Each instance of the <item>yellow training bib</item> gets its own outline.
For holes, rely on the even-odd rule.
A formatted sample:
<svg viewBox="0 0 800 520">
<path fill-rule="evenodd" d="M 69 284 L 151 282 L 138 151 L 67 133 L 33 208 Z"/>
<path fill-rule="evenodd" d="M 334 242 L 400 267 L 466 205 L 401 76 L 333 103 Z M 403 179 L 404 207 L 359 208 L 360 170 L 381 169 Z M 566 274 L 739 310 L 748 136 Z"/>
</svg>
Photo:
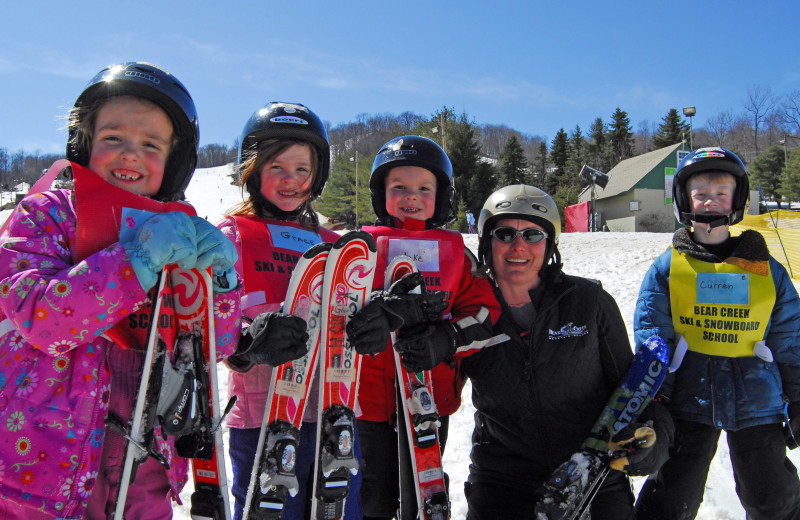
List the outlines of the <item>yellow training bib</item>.
<svg viewBox="0 0 800 520">
<path fill-rule="evenodd" d="M 766 274 L 760 274 L 729 263 L 711 263 L 698 260 L 673 248 L 671 261 L 669 286 L 672 317 L 675 331 L 686 339 L 690 350 L 709 355 L 732 357 L 744 357 L 753 356 L 755 343 L 764 339 L 765 331 L 775 303 L 775 289 L 768 263 L 766 261 Z M 759 262 L 759 271 L 764 272 L 763 263 Z"/>
</svg>

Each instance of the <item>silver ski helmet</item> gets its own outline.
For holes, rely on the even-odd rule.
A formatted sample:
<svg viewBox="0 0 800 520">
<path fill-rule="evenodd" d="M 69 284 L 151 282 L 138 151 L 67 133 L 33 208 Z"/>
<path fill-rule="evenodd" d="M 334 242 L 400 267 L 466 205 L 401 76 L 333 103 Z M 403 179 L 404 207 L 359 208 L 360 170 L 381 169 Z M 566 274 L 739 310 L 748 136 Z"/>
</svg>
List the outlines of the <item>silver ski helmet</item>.
<svg viewBox="0 0 800 520">
<path fill-rule="evenodd" d="M 448 156 L 438 144 L 430 139 L 414 135 L 405 135 L 390 140 L 381 147 L 373 163 L 370 179 L 371 203 L 379 222 L 384 222 L 391 217 L 386 210 L 385 189 L 385 179 L 390 169 L 401 166 L 416 166 L 429 170 L 437 180 L 436 206 L 432 217 L 426 221 L 428 228 L 441 227 L 455 220 L 453 176 L 452 165 Z"/>
<path fill-rule="evenodd" d="M 744 164 L 736 154 L 726 149 L 717 147 L 708 147 L 695 150 L 683 159 L 678 166 L 673 181 L 672 191 L 674 215 L 681 224 L 691 226 L 692 221 L 723 225 L 734 225 L 742 220 L 747 208 L 749 197 L 749 177 Z M 693 175 L 702 172 L 713 172 L 713 171 L 729 173 L 736 179 L 736 186 L 732 202 L 732 210 L 730 215 L 722 217 L 718 215 L 701 214 L 697 215 L 692 211 L 692 204 L 686 189 L 688 179 Z"/>
<path fill-rule="evenodd" d="M 165 167 L 164 176 L 159 190 L 152 198 L 162 201 L 182 200 L 195 168 L 199 143 L 199 128 L 196 108 L 192 98 L 185 86 L 174 76 L 157 66 L 143 62 L 126 62 L 105 68 L 92 78 L 77 99 L 71 114 L 71 119 L 82 120 L 84 108 L 91 108 L 104 99 L 125 95 L 139 97 L 155 103 L 167 113 L 173 125 L 173 131 L 179 140 L 170 151 Z M 66 159 L 88 168 L 91 151 L 87 145 L 76 138 L 77 128 L 70 120 Z"/>
<path fill-rule="evenodd" d="M 485 265 L 491 265 L 491 237 L 490 233 L 498 221 L 505 219 L 519 219 L 528 220 L 542 227 L 548 234 L 545 265 L 556 251 L 561 230 L 561 221 L 557 206 L 552 197 L 539 188 L 527 185 L 511 185 L 500 189 L 491 194 L 484 204 L 478 219 L 478 230 L 479 238 L 478 257 L 480 262 Z"/>
<path fill-rule="evenodd" d="M 326 129 L 324 124 L 315 113 L 300 103 L 276 102 L 271 102 L 253 113 L 245 125 L 241 135 L 238 156 L 238 165 L 245 162 L 256 153 L 259 143 L 272 138 L 293 138 L 311 143 L 317 152 L 319 160 L 319 171 L 315 173 L 315 178 L 311 188 L 311 197 L 317 197 L 321 194 L 329 176 L 330 164 L 330 148 Z M 248 184 L 247 188 L 253 197 L 252 187 Z M 259 176 L 253 176 L 254 179 L 260 180 Z"/>
</svg>

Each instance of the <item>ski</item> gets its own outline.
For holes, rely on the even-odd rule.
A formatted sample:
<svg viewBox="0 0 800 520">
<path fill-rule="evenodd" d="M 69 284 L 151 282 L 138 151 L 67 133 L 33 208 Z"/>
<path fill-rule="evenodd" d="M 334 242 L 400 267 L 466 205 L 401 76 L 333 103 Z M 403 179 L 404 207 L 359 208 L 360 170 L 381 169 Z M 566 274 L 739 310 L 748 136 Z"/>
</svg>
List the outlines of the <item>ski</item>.
<svg viewBox="0 0 800 520">
<path fill-rule="evenodd" d="M 281 518 L 288 497 L 297 495 L 299 485 L 295 472 L 295 463 L 305 406 L 317 364 L 318 349 L 322 317 L 322 293 L 326 262 L 332 245 L 328 243 L 319 243 L 308 249 L 301 257 L 292 273 L 282 312 L 304 318 L 308 328 L 308 353 L 300 359 L 287 362 L 273 370 L 252 473 L 244 511 L 244 519 L 275 520 Z"/>
<path fill-rule="evenodd" d="M 196 519 L 229 519 L 228 493 L 222 448 L 220 408 L 217 390 L 216 351 L 212 291 L 210 271 L 184 270 L 172 265 L 163 269 L 148 328 L 131 328 L 121 322 L 106 330 L 105 335 L 124 348 L 138 349 L 144 347 L 146 352 L 143 373 L 130 426 L 117 416 L 110 415 L 105 422 L 126 439 L 122 479 L 115 507 L 115 518 L 122 519 L 129 485 L 134 481 L 137 466 L 152 455 L 167 468 L 168 460 L 152 447 L 158 424 L 163 436 L 174 435 L 177 455 L 191 459 L 195 491 L 192 497 L 192 517 Z M 73 173 L 77 219 L 75 254 L 78 261 L 135 231 L 135 222 L 149 214 L 176 211 L 197 215 L 193 207 L 183 202 L 162 203 L 130 192 L 110 184 L 86 168 L 70 163 Z"/>
<path fill-rule="evenodd" d="M 173 300 L 169 274 L 170 267 L 166 266 L 159 277 L 158 287 L 151 317 L 144 363 L 139 388 L 130 426 L 126 426 L 124 420 L 111 412 L 106 419 L 106 424 L 125 438 L 125 448 L 123 456 L 123 469 L 115 504 L 114 520 L 122 520 L 129 487 L 136 477 L 137 468 L 151 456 L 168 468 L 168 463 L 165 457 L 153 448 L 153 444 L 158 402 L 161 389 L 161 372 L 167 356 L 167 346 L 174 338 L 163 336 L 170 331 L 157 327 L 162 321 L 162 310 L 167 311 L 163 316 L 168 323 L 173 318 L 171 301 Z"/>
<path fill-rule="evenodd" d="M 231 516 L 221 426 L 222 421 L 235 402 L 235 398 L 228 403 L 225 412 L 221 414 L 216 365 L 217 361 L 213 307 L 213 288 L 210 268 L 203 271 L 195 269 L 188 270 L 175 267 L 169 273 L 174 293 L 175 327 L 177 333 L 173 363 L 179 362 L 191 372 L 192 390 L 185 386 L 178 404 L 183 403 L 184 413 L 188 407 L 191 416 L 182 427 L 170 430 L 169 425 L 175 423 L 174 416 L 160 415 L 161 429 L 176 436 L 175 447 L 179 456 L 191 459 L 191 473 L 195 490 L 192 495 L 190 513 L 193 520 L 230 520 Z"/>
<path fill-rule="evenodd" d="M 554 471 L 544 486 L 545 494 L 535 506 L 535 519 L 540 520 L 579 520 L 588 512 L 592 500 L 611 469 L 609 464 L 618 454 L 609 448 L 609 441 L 617 433 L 636 420 L 655 395 L 667 373 L 668 365 L 668 347 L 659 336 L 651 336 L 637 351 L 629 369 L 619 386 L 613 393 L 580 450 L 574 454 Z"/>
<path fill-rule="evenodd" d="M 311 518 L 317 520 L 334 520 L 342 518 L 346 499 L 350 488 L 351 475 L 357 474 L 360 465 L 354 454 L 355 413 L 361 358 L 346 338 L 345 326 L 350 315 L 360 309 L 366 302 L 372 289 L 377 253 L 375 243 L 371 235 L 362 231 L 351 231 L 344 235 L 333 245 L 326 263 L 322 301 L 322 330 L 320 342 L 320 416 L 317 422 L 317 452 Z"/>
<path fill-rule="evenodd" d="M 400 502 L 400 518 L 423 518 L 427 520 L 448 520 L 450 516 L 450 506 L 442 463 L 438 432 L 440 422 L 433 396 L 430 371 L 418 372 L 410 372 L 402 366 L 399 354 L 393 348 L 398 388 L 398 418 L 399 452 L 400 456 L 407 456 L 410 460 L 416 498 L 416 509 L 410 516 L 405 509 L 412 509 Z M 384 280 L 385 290 L 389 289 L 393 283 L 407 274 L 418 271 L 411 257 L 399 254 L 389 263 Z M 400 485 L 404 484 L 401 472 Z M 392 343 L 396 339 L 393 332 Z M 422 292 L 419 287 L 415 292 Z"/>
</svg>

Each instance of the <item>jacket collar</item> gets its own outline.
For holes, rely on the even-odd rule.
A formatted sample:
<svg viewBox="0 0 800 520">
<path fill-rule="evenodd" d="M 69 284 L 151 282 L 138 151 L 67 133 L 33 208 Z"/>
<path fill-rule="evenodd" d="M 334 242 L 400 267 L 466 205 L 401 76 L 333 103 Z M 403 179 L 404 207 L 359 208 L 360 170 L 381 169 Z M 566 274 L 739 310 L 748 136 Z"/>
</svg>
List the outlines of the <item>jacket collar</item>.
<svg viewBox="0 0 800 520">
<path fill-rule="evenodd" d="M 722 262 L 738 266 L 743 269 L 759 274 L 764 274 L 770 257 L 768 248 L 762 235 L 753 230 L 746 230 L 739 236 L 732 236 L 727 239 L 734 244 L 733 250 L 728 258 L 720 258 L 706 249 L 703 245 L 694 241 L 689 228 L 681 228 L 675 232 L 673 239 L 673 246 L 678 252 L 687 254 L 699 260 L 711 263 L 718 263 Z"/>
</svg>

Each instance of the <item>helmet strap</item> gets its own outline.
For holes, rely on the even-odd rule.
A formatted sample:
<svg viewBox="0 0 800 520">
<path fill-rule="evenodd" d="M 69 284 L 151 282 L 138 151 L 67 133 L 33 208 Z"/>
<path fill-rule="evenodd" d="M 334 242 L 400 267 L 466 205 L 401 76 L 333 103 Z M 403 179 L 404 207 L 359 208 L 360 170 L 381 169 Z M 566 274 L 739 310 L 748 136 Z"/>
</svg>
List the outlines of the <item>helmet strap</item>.
<svg viewBox="0 0 800 520">
<path fill-rule="evenodd" d="M 732 215 L 725 215 L 705 213 L 685 213 L 684 217 L 691 221 L 704 224 L 708 224 L 706 230 L 709 235 L 713 228 L 731 225 Z"/>
</svg>

